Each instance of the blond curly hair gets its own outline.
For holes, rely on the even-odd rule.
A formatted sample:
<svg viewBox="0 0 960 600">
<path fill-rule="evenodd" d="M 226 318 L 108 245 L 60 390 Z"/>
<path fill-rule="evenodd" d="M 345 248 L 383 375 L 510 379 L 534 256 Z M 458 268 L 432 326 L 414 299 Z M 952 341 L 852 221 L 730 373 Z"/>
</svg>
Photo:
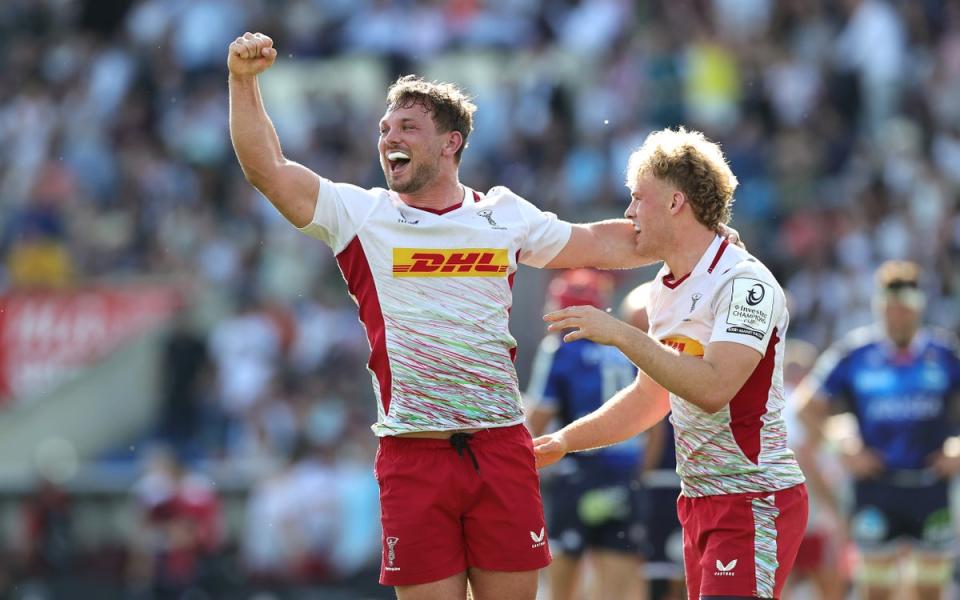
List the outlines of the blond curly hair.
<svg viewBox="0 0 960 600">
<path fill-rule="evenodd" d="M 449 83 L 430 82 L 417 75 L 406 75 L 399 78 L 388 88 L 386 101 L 389 110 L 408 108 L 419 105 L 432 113 L 432 118 L 439 132 L 444 133 L 452 131 L 460 131 L 464 142 L 455 155 L 456 162 L 460 161 L 463 151 L 467 145 L 467 139 L 473 128 L 473 115 L 477 108 L 469 96 L 453 84 Z"/>
<path fill-rule="evenodd" d="M 731 217 L 731 210 L 738 181 L 729 166 L 719 146 L 705 137 L 702 132 L 686 130 L 682 127 L 676 130 L 665 129 L 651 133 L 640 147 L 629 158 L 625 183 L 631 191 L 640 177 L 648 174 L 660 180 L 669 182 L 685 194 L 698 222 L 711 229 L 717 229 L 719 225 L 728 223 Z"/>
</svg>

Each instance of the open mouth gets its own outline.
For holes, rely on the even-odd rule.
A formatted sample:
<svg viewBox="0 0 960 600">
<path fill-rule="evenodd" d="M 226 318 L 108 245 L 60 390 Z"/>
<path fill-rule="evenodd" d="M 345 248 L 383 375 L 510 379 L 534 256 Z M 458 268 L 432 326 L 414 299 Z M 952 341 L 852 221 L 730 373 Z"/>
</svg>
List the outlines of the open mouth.
<svg viewBox="0 0 960 600">
<path fill-rule="evenodd" d="M 391 174 L 397 174 L 405 168 L 409 163 L 411 159 L 409 154 L 403 151 L 391 151 L 386 154 L 386 156 Z"/>
</svg>

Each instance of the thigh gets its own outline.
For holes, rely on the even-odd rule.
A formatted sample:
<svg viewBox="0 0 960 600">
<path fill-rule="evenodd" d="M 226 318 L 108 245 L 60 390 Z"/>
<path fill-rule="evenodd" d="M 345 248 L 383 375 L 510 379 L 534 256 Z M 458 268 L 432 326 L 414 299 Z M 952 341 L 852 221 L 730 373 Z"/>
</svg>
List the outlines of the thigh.
<svg viewBox="0 0 960 600">
<path fill-rule="evenodd" d="M 647 597 L 642 590 L 645 580 L 643 572 L 643 561 L 637 554 L 601 550 L 595 551 L 591 550 L 590 559 L 595 567 L 596 573 L 593 598 L 606 600 L 618 598 L 636 600 Z"/>
<path fill-rule="evenodd" d="M 380 584 L 392 586 L 407 586 L 440 581 L 465 571 L 467 567 L 455 474 L 449 471 L 463 467 L 458 464 L 449 464 L 457 458 L 456 452 L 446 452 L 443 447 L 428 443 L 442 440 L 401 439 L 387 438 L 382 440 L 376 458 L 375 474 L 379 485 L 382 529 L 382 558 Z"/>
<path fill-rule="evenodd" d="M 457 600 L 466 598 L 467 592 L 467 574 L 465 571 L 441 580 L 428 583 L 394 587 L 398 600 Z"/>
<path fill-rule="evenodd" d="M 851 537 L 864 554 L 887 554 L 891 552 L 894 544 L 904 539 L 925 550 L 940 550 L 949 546 L 954 537 L 949 506 L 947 487 L 945 483 L 939 483 L 931 486 L 903 487 L 885 482 L 864 481 L 856 483 L 854 515 L 851 519 Z"/>
<path fill-rule="evenodd" d="M 917 549 L 930 554 L 945 553 L 951 548 L 956 538 L 950 506 L 948 486 L 946 482 L 939 482 L 933 485 L 915 489 L 905 489 L 901 491 L 902 509 L 906 522 L 906 530 L 903 534 L 912 541 Z"/>
<path fill-rule="evenodd" d="M 467 564 L 471 567 L 492 571 L 527 571 L 541 569 L 550 563 L 550 554 L 544 518 L 539 479 L 535 466 L 530 434 L 524 426 L 520 425 L 502 431 L 488 430 L 488 435 L 470 441 L 481 467 L 477 474 L 477 486 L 471 490 L 468 507 L 463 519 Z"/>
<path fill-rule="evenodd" d="M 573 600 L 580 598 L 579 589 L 582 562 L 581 558 L 563 554 L 556 555 L 548 568 L 549 594 L 550 600 Z"/>
<path fill-rule="evenodd" d="M 469 586 L 474 600 L 535 600 L 537 593 L 538 574 L 537 570 L 519 571 L 499 571 L 487 570 L 475 567 L 471 567 L 468 571 Z"/>
<path fill-rule="evenodd" d="M 680 499 L 685 508 L 680 516 L 684 527 L 685 555 L 689 561 L 697 560 L 696 580 L 688 574 L 688 587 L 691 598 L 717 596 L 774 598 L 778 596 L 793 565 L 806 524 L 807 514 L 807 499 L 805 487 L 801 485 L 785 490 L 761 494 L 742 494 Z"/>
</svg>

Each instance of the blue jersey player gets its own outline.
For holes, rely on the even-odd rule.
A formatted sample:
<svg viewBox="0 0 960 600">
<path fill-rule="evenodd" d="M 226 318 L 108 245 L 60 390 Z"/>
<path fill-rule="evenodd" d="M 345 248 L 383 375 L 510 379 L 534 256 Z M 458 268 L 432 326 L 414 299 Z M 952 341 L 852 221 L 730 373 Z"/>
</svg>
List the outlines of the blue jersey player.
<svg viewBox="0 0 960 600">
<path fill-rule="evenodd" d="M 596 588 L 590 598 L 646 598 L 642 559 L 646 545 L 643 518 L 643 498 L 639 482 L 644 450 L 639 437 L 623 443 L 589 452 L 571 454 L 557 465 L 544 485 L 549 512 L 548 533 L 555 560 L 548 570 L 551 600 L 579 599 L 578 582 L 582 575 L 582 559 L 587 553 L 594 569 L 592 580 Z M 534 435 L 542 435 L 554 418 L 564 425 L 592 412 L 636 378 L 636 368 L 618 349 L 585 340 L 562 344 L 558 336 L 549 336 L 541 342 L 526 396 L 535 404 L 530 414 L 529 425 Z M 550 301 L 555 308 L 585 304 L 605 308 L 612 288 L 610 275 L 585 269 L 562 273 L 552 281 L 549 290 Z"/>
<path fill-rule="evenodd" d="M 950 338 L 920 325 L 924 304 L 919 268 L 912 262 L 890 261 L 878 268 L 875 306 L 879 321 L 875 327 L 854 331 L 824 354 L 803 386 L 800 415 L 811 433 L 822 436 L 824 422 L 830 412 L 846 412 L 854 415 L 860 435 L 841 444 L 844 464 L 854 481 L 854 506 L 849 531 L 862 556 L 855 577 L 866 599 L 906 598 L 905 586 L 914 586 L 917 598 L 941 598 L 952 574 L 949 548 L 955 541 L 948 496 L 949 480 L 960 471 L 960 439 L 956 438 L 957 395 L 960 390 L 960 357 Z M 911 557 L 905 565 L 899 562 L 904 555 Z"/>
</svg>

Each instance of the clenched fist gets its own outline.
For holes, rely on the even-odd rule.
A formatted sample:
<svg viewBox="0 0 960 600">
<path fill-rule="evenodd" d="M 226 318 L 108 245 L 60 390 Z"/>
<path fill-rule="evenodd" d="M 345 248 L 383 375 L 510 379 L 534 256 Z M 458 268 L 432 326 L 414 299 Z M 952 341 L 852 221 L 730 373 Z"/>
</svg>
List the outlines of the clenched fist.
<svg viewBox="0 0 960 600">
<path fill-rule="evenodd" d="M 247 32 L 230 44 L 227 63 L 231 76 L 248 77 L 257 75 L 271 66 L 277 57 L 277 52 L 273 47 L 273 40 L 269 37 L 260 33 L 253 33 Z"/>
</svg>

